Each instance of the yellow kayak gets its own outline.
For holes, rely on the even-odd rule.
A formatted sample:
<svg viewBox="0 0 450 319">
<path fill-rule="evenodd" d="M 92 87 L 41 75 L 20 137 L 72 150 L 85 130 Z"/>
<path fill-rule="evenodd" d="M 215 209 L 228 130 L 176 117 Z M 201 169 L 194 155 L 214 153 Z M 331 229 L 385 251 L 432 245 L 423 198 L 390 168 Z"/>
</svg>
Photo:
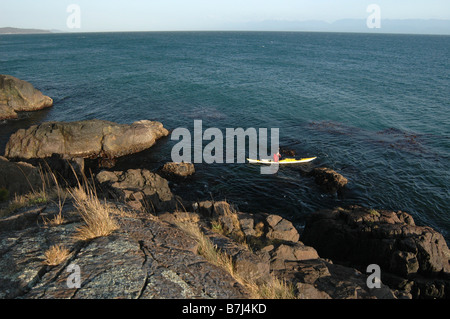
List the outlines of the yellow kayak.
<svg viewBox="0 0 450 319">
<path fill-rule="evenodd" d="M 318 157 L 311 157 L 309 158 L 300 158 L 302 159 L 288 158 L 282 159 L 278 162 L 274 162 L 273 160 L 269 159 L 264 159 L 260 160 L 252 159 L 247 158 L 248 162 L 251 163 L 270 164 L 288 164 L 305 163 L 310 162 L 316 159 Z"/>
</svg>

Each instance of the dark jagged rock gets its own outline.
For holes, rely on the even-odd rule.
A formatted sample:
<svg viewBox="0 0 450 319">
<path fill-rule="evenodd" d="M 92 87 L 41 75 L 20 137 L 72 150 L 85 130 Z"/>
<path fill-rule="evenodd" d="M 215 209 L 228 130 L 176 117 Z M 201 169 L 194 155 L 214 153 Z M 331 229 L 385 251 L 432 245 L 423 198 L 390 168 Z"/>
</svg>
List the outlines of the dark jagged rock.
<svg viewBox="0 0 450 319">
<path fill-rule="evenodd" d="M 174 211 L 177 207 L 177 201 L 170 189 L 167 180 L 145 169 L 131 169 L 124 172 L 118 171 L 113 172 L 107 171 L 102 171 L 96 175 L 96 179 L 100 184 L 101 189 L 113 198 L 118 199 L 130 205 L 135 209 L 148 211 L 154 213 L 168 211 Z"/>
<path fill-rule="evenodd" d="M 382 283 L 380 288 L 370 289 L 367 286 L 367 276 L 352 268 L 334 264 L 321 258 L 296 261 L 286 261 L 283 268 L 274 272 L 279 276 L 292 284 L 296 287 L 298 298 L 305 299 L 396 299 L 397 297 L 393 291 L 387 286 Z"/>
<path fill-rule="evenodd" d="M 291 222 L 277 215 L 270 215 L 266 217 L 266 221 L 268 226 L 268 231 L 265 237 L 270 240 L 278 240 L 296 242 L 299 240 L 299 236 L 298 232 L 295 228 Z"/>
<path fill-rule="evenodd" d="M 384 284 L 381 284 L 381 288 L 371 289 L 367 287 L 367 276 L 353 268 L 341 265 L 335 265 L 330 261 L 320 258 L 317 252 L 313 247 L 305 245 L 299 238 L 298 232 L 290 222 L 280 216 L 272 214 L 259 214 L 255 215 L 239 212 L 231 205 L 225 202 L 202 201 L 196 204 L 197 212 L 196 218 L 199 222 L 212 219 L 222 225 L 222 230 L 227 236 L 249 245 L 256 256 L 251 257 L 245 255 L 245 263 L 253 263 L 252 267 L 248 266 L 252 275 L 267 273 L 267 267 L 270 273 L 284 280 L 293 286 L 297 297 L 304 299 L 364 299 L 369 298 L 394 299 L 398 296 L 408 298 L 408 294 L 394 291 Z M 212 237 L 213 242 L 222 250 L 233 256 L 243 249 L 235 244 L 230 244 L 230 239 L 222 236 L 217 235 Z"/>
<path fill-rule="evenodd" d="M 280 270 L 285 269 L 287 261 L 297 261 L 315 259 L 319 258 L 317 252 L 314 248 L 304 245 L 302 242 L 298 241 L 294 243 L 273 244 L 262 248 L 262 251 L 266 252 L 269 254 L 271 262 L 270 266 L 272 270 Z"/>
<path fill-rule="evenodd" d="M 234 236 L 241 238 L 246 237 L 249 241 L 256 237 L 260 242 L 285 241 L 296 242 L 300 239 L 298 232 L 291 222 L 278 215 L 263 213 L 255 215 L 240 212 L 234 207 L 225 201 L 203 201 L 194 205 L 197 210 L 202 216 L 219 222 L 228 233 L 234 233 Z"/>
<path fill-rule="evenodd" d="M 338 262 L 362 268 L 370 264 L 378 264 L 384 273 L 393 274 L 385 276 L 404 288 L 408 286 L 408 290 L 416 297 L 425 298 L 429 297 L 440 298 L 448 297 L 450 290 L 450 252 L 442 235 L 429 227 L 415 225 L 413 217 L 404 212 L 396 212 L 381 210 L 376 211 L 357 206 L 353 206 L 347 209 L 322 210 L 311 215 L 306 224 L 302 237 L 304 243 L 316 248 L 321 257 L 328 258 Z M 435 288 L 430 296 L 423 286 L 424 278 L 428 285 L 439 287 L 442 294 L 435 295 Z"/>
<path fill-rule="evenodd" d="M 53 105 L 53 100 L 49 97 L 44 95 L 38 90 L 33 87 L 33 85 L 28 82 L 21 80 L 9 75 L 0 75 L 0 120 L 7 119 L 17 118 L 17 112 L 24 111 L 33 111 L 42 109 Z"/>
<path fill-rule="evenodd" d="M 233 262 L 233 269 L 241 278 L 263 284 L 274 275 L 291 285 L 297 298 L 343 299 L 432 297 L 441 298 L 447 295 L 449 286 L 444 278 L 436 280 L 427 276 L 436 272 L 444 273 L 449 265 L 443 262 L 446 254 L 443 238 L 430 229 L 416 226 L 411 216 L 403 212 L 372 211 L 358 207 L 317 212 L 313 215 L 301 237 L 292 223 L 279 215 L 263 213 L 255 214 L 240 212 L 237 207 L 224 201 L 205 201 L 178 208 L 179 199 L 173 195 L 165 179 L 145 169 L 131 169 L 124 171 L 103 171 L 97 174 L 98 194 L 107 194 L 112 199 L 120 201 L 128 212 L 115 215 L 121 227 L 108 236 L 84 242 L 77 241 L 73 235 L 83 223 L 70 202 L 63 208 L 64 224 L 54 227 L 45 222 L 58 213 L 57 205 L 49 204 L 23 209 L 10 216 L 0 219 L 0 284 L 4 289 L 0 291 L 1 298 L 246 298 L 251 295 L 228 272 L 211 264 L 199 255 L 199 243 L 178 226 L 184 220 L 195 223 L 216 249 L 227 254 Z M 72 253 L 62 265 L 52 267 L 42 264 L 43 252 L 53 244 L 64 244 Z M 372 289 L 367 286 L 368 275 L 362 273 L 361 266 L 378 263 L 383 271 L 381 288 Z M 66 269 L 72 264 L 77 264 L 85 275 L 80 289 L 66 287 L 70 273 Z M 186 206 L 194 212 L 185 211 Z"/>
</svg>

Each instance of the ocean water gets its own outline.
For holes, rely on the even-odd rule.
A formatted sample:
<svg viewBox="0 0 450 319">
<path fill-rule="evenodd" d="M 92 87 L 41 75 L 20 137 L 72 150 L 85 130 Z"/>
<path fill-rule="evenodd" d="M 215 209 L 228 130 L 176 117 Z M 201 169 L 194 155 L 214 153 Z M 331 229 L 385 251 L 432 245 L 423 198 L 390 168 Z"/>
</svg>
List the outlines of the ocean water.
<svg viewBox="0 0 450 319">
<path fill-rule="evenodd" d="M 170 130 L 180 127 L 193 128 L 194 119 L 203 120 L 203 127 L 232 128 L 279 128 L 281 148 L 296 151 L 297 157 L 318 156 L 317 160 L 309 164 L 302 164 L 305 169 L 324 166 L 334 169 L 349 179 L 348 191 L 341 197 L 323 193 L 311 178 L 302 176 L 298 166 L 281 167 L 276 175 L 260 175 L 258 166 L 247 164 L 196 164 L 197 173 L 186 182 L 172 185 L 175 191 L 190 199 L 226 199 L 237 204 L 242 211 L 276 213 L 289 218 L 301 227 L 309 213 L 322 208 L 358 204 L 380 209 L 403 210 L 413 215 L 417 224 L 428 225 L 443 233 L 448 241 L 450 234 L 450 169 L 450 36 L 317 33 L 188 32 L 162 32 L 158 33 L 105 33 L 29 35 L 0 35 L 0 73 L 9 74 L 28 81 L 54 100 L 54 107 L 43 111 L 21 114 L 20 120 L 0 122 L 0 145 L 2 152 L 9 137 L 15 130 L 45 121 L 70 121 L 95 118 L 127 123 L 143 119 L 159 120 Z M 166 137 L 150 150 L 144 160 L 131 165 L 153 169 L 170 159 L 170 152 L 176 142 Z"/>
</svg>

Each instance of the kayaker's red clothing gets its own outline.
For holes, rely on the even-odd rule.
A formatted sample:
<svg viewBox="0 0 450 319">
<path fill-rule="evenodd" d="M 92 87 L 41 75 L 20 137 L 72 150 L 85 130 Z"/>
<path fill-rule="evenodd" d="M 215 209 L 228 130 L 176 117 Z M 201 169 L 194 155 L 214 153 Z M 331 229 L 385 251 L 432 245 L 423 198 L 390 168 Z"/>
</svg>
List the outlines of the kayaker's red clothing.
<svg viewBox="0 0 450 319">
<path fill-rule="evenodd" d="M 279 162 L 279 160 L 281 157 L 282 156 L 278 153 L 273 155 L 274 161 L 275 162 Z"/>
</svg>

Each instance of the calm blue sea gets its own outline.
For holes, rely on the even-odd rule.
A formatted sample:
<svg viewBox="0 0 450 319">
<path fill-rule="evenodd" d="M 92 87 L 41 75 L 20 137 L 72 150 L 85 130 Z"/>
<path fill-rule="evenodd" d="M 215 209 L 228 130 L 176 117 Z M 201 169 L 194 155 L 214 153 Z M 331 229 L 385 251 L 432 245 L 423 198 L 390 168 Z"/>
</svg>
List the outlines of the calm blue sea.
<svg viewBox="0 0 450 319">
<path fill-rule="evenodd" d="M 20 128 L 45 121 L 69 121 L 95 118 L 127 123 L 143 119 L 158 119 L 169 129 L 180 127 L 192 128 L 194 119 L 203 119 L 203 127 L 232 128 L 280 128 L 280 146 L 296 151 L 298 157 L 314 156 L 319 158 L 308 167 L 328 166 L 350 179 L 349 189 L 343 198 L 322 193 L 311 178 L 303 177 L 297 167 L 283 167 L 273 176 L 259 175 L 259 167 L 247 164 L 197 165 L 197 174 L 187 183 L 172 186 L 192 199 L 226 199 L 236 203 L 245 211 L 279 213 L 301 225 L 308 214 L 320 208 L 351 204 L 405 211 L 413 215 L 417 223 L 431 226 L 450 238 L 450 172 L 450 36 L 317 33 L 166 32 L 162 33 L 113 33 L 26 35 L 0 35 L 0 73 L 12 75 L 31 82 L 45 94 L 54 98 L 54 107 L 40 112 L 21 114 L 21 119 L 0 123 L 0 146 L 2 150 L 11 133 Z M 147 160 L 136 165 L 153 169 L 170 159 L 170 151 L 175 142 L 168 138 L 157 143 Z"/>
</svg>

